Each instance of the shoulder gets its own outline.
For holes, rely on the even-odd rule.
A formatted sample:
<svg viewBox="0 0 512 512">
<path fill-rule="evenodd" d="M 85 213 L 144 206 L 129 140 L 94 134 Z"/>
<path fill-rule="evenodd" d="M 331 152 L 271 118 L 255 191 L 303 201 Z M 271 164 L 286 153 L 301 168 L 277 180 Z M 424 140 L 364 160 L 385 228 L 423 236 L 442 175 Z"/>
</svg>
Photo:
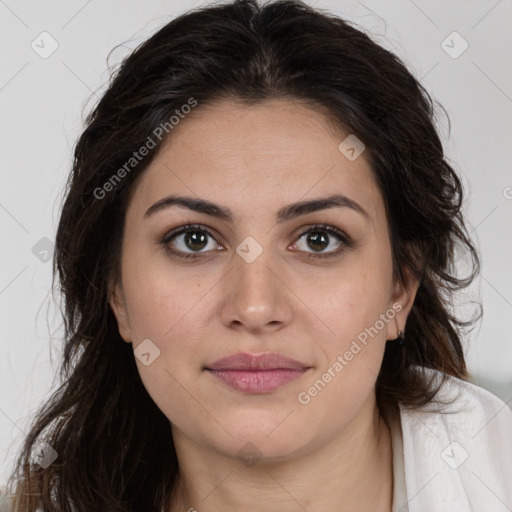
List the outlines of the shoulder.
<svg viewBox="0 0 512 512">
<path fill-rule="evenodd" d="M 416 409 L 401 408 L 402 418 L 412 424 L 420 422 L 426 422 L 433 425 L 441 424 L 448 429 L 455 429 L 460 434 L 465 433 L 476 437 L 481 431 L 484 436 L 488 426 L 488 431 L 495 430 L 508 434 L 509 439 L 512 433 L 512 409 L 498 397 L 486 390 L 472 383 L 450 376 L 445 375 L 438 371 L 432 370 L 426 370 L 427 374 L 436 382 L 441 383 L 441 378 L 446 378 L 433 402 Z"/>
<path fill-rule="evenodd" d="M 403 451 L 408 494 L 416 492 L 421 493 L 420 506 L 439 511 L 454 509 L 461 510 L 512 510 L 512 410 L 498 397 L 476 385 L 432 370 L 427 370 L 431 377 L 440 383 L 446 377 L 434 401 L 421 408 L 407 408 L 400 406 L 400 416 L 403 440 Z"/>
</svg>

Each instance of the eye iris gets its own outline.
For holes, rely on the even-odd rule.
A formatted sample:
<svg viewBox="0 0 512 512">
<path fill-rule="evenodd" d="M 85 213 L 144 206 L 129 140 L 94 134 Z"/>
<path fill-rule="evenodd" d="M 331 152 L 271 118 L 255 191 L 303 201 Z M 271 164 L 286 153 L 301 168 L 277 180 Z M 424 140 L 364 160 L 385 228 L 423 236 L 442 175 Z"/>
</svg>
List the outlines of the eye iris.
<svg viewBox="0 0 512 512">
<path fill-rule="evenodd" d="M 321 250 L 325 249 L 328 245 L 328 238 L 323 232 L 319 231 L 311 231 L 307 237 L 307 241 L 310 247 L 315 250 Z"/>
<path fill-rule="evenodd" d="M 203 232 L 197 231 L 189 231 L 185 233 L 185 245 L 192 250 L 198 250 L 203 249 L 207 242 L 207 234 Z M 194 247 L 194 245 L 202 245 L 201 247 Z"/>
</svg>

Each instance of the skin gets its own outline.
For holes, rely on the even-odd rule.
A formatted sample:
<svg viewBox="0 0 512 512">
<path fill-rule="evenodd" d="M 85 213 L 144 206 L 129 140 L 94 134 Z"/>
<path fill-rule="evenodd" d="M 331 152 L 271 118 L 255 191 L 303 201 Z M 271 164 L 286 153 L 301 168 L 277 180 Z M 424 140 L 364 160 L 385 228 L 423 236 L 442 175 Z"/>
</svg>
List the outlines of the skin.
<svg viewBox="0 0 512 512">
<path fill-rule="evenodd" d="M 139 374 L 150 396 L 169 420 L 182 475 L 172 510 L 224 511 L 316 511 L 391 510 L 393 477 L 390 434 L 376 407 L 375 386 L 387 339 L 395 339 L 405 324 L 419 284 L 411 279 L 402 284 L 393 282 L 390 239 L 383 201 L 364 154 L 350 162 L 337 147 L 349 133 L 334 128 L 319 111 L 282 98 L 247 108 L 226 100 L 194 109 L 177 127 L 139 181 L 127 210 L 119 282 L 113 283 L 110 301 L 123 339 L 136 347 L 146 338 L 159 348 L 161 354 L 147 367 L 136 357 Z M 312 367 L 303 376 L 271 392 L 257 395 L 231 390 L 202 368 L 231 353 L 273 351 L 298 360 Z M 307 405 L 299 402 L 297 396 L 311 387 L 364 330 L 397 303 L 401 308 Z M 369 219 L 349 207 L 323 209 L 277 224 L 276 212 L 291 203 L 342 193 L 367 210 Z M 233 223 L 175 205 L 144 218 L 149 207 L 171 193 L 205 199 L 233 210 Z M 181 260 L 169 254 L 158 239 L 188 222 L 208 227 L 215 233 L 202 246 L 187 244 L 183 234 L 167 244 L 186 253 L 199 254 L 195 260 Z M 308 242 L 303 233 L 320 223 L 340 229 L 355 243 L 331 259 L 307 259 L 308 254 L 335 253 L 340 246 L 337 237 L 321 231 L 330 243 L 323 249 Z M 235 249 L 250 235 L 264 251 L 250 264 Z M 250 467 L 236 455 L 249 441 L 261 458 Z"/>
</svg>

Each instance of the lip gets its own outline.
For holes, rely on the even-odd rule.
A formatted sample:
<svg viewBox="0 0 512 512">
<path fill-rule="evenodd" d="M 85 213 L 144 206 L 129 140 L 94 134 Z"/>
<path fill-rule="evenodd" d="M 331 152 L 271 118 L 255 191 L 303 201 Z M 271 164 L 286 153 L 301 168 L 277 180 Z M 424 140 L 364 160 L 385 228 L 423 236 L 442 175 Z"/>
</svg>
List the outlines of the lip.
<svg viewBox="0 0 512 512">
<path fill-rule="evenodd" d="M 310 367 L 303 363 L 276 353 L 251 354 L 247 353 L 239 353 L 218 360 L 211 364 L 207 365 L 204 369 L 231 388 L 242 392 L 255 394 L 270 392 L 302 376 Z"/>
</svg>

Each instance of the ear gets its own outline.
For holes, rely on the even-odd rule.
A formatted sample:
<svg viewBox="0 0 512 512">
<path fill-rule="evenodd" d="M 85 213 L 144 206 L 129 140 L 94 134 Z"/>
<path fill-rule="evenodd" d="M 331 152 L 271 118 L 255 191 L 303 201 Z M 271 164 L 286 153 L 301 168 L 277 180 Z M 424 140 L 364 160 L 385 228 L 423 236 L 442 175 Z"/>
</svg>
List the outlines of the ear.
<svg viewBox="0 0 512 512">
<path fill-rule="evenodd" d="M 109 287 L 109 303 L 112 310 L 117 321 L 119 332 L 122 338 L 128 343 L 132 342 L 131 330 L 128 317 L 124 292 L 122 288 L 122 284 L 117 283 L 112 283 Z"/>
<path fill-rule="evenodd" d="M 387 327 L 387 339 L 392 340 L 397 338 L 399 329 L 404 333 L 408 315 L 412 307 L 420 284 L 419 280 L 413 277 L 408 269 L 403 272 L 404 276 L 403 281 L 398 280 L 395 284 L 391 300 L 389 306 L 390 310 L 395 311 L 395 321 L 388 322 Z"/>
</svg>

